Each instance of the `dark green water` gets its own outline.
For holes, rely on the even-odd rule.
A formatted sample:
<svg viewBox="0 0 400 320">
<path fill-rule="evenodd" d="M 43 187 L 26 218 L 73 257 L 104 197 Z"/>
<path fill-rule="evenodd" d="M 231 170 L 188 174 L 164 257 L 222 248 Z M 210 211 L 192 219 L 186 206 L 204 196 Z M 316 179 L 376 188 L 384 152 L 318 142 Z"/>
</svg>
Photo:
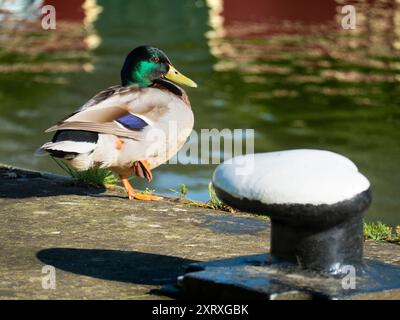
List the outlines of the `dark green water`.
<svg viewBox="0 0 400 320">
<path fill-rule="evenodd" d="M 369 220 L 380 220 L 393 225 L 400 224 L 399 170 L 400 156 L 400 75 L 399 40 L 400 28 L 393 17 L 400 14 L 400 8 L 365 10 L 372 15 L 373 20 L 362 21 L 355 31 L 342 30 L 334 20 L 316 26 L 292 24 L 286 21 L 284 31 L 278 23 L 254 22 L 220 26 L 215 21 L 215 12 L 202 1 L 176 1 L 99 1 L 103 10 L 87 31 L 98 36 L 101 41 L 98 47 L 92 50 L 86 47 L 78 31 L 62 31 L 61 26 L 54 31 L 21 33 L 16 37 L 3 28 L 0 57 L 0 162 L 36 169 L 61 173 L 51 159 L 33 157 L 34 150 L 51 137 L 42 132 L 56 121 L 73 111 L 98 91 L 119 82 L 119 71 L 125 55 L 134 47 L 143 44 L 151 44 L 164 50 L 177 68 L 197 82 L 200 87 L 188 90 L 195 116 L 195 129 L 210 128 L 255 128 L 255 152 L 261 152 L 299 148 L 315 148 L 326 149 L 341 153 L 353 160 L 372 183 L 374 199 L 367 216 Z M 207 188 L 214 166 L 196 165 L 164 165 L 155 171 L 151 186 L 141 181 L 138 186 L 153 188 L 162 193 L 172 194 L 168 189 L 179 189 L 182 183 L 187 184 L 190 198 L 208 200 Z M 52 38 L 55 46 L 47 45 Z"/>
</svg>

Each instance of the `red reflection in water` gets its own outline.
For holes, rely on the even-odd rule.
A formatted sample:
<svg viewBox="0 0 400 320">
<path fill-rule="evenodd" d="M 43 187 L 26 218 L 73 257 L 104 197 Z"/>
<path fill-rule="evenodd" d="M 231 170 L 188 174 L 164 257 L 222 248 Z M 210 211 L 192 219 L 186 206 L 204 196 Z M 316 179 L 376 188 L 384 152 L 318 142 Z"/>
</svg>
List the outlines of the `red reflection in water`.
<svg viewBox="0 0 400 320">
<path fill-rule="evenodd" d="M 223 17 L 224 15 L 226 25 L 236 22 L 265 22 L 289 20 L 301 22 L 305 24 L 318 24 L 333 20 L 336 13 L 336 3 L 332 0 L 327 1 L 315 0 L 254 0 L 250 1 L 236 0 L 228 0 L 224 2 L 224 6 Z"/>
<path fill-rule="evenodd" d="M 84 0 L 67 0 L 69 1 L 61 0 L 45 0 L 44 3 L 46 5 L 53 5 L 56 9 L 56 14 L 57 20 L 66 21 L 74 21 L 76 22 L 83 21 L 85 17 L 84 11 L 82 7 Z"/>
<path fill-rule="evenodd" d="M 223 3 L 223 9 L 222 14 L 224 21 L 223 26 L 228 36 L 244 38 L 250 37 L 255 35 L 262 36 L 268 36 L 282 34 L 301 34 L 306 35 L 316 31 L 314 27 L 328 26 L 334 23 L 337 12 L 337 3 L 333 0 L 328 0 L 324 1 L 318 0 L 254 0 L 250 2 L 239 0 L 225 0 Z"/>
</svg>

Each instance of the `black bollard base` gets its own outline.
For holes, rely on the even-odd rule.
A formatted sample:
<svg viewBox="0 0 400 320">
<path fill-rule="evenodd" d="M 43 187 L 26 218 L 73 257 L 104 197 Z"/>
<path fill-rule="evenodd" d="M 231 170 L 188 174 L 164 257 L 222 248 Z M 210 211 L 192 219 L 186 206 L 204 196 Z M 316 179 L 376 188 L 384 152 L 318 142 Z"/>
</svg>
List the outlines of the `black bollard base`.
<svg viewBox="0 0 400 320">
<path fill-rule="evenodd" d="M 301 267 L 334 275 L 337 274 L 347 274 L 346 266 L 351 265 L 359 268 L 363 263 L 363 223 L 362 214 L 358 214 L 333 226 L 323 228 L 314 226 L 294 226 L 286 221 L 282 222 L 276 219 L 271 218 L 271 254 L 278 260 L 283 260 L 296 263 Z"/>
<path fill-rule="evenodd" d="M 395 266 L 378 261 L 365 259 L 364 265 L 356 270 L 348 269 L 348 274 L 344 275 L 330 276 L 298 267 L 296 263 L 278 262 L 269 254 L 262 254 L 201 263 L 194 263 L 188 268 L 187 273 L 180 278 L 175 292 L 168 290 L 172 288 L 165 287 L 163 291 L 182 298 L 246 299 L 267 299 L 271 300 L 290 299 L 400 299 L 400 266 Z"/>
</svg>

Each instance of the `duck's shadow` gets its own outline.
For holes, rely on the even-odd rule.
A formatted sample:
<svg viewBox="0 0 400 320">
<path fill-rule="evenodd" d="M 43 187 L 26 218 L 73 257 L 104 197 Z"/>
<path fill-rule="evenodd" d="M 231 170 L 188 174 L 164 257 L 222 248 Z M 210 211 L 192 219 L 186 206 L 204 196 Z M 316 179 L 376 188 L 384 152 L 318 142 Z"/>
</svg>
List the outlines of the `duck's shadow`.
<svg viewBox="0 0 400 320">
<path fill-rule="evenodd" d="M 81 275 L 89 276 L 100 279 L 147 285 L 162 285 L 175 283 L 178 276 L 183 274 L 188 265 L 196 261 L 172 256 L 130 251 L 95 249 L 55 248 L 41 250 L 37 253 L 37 257 L 41 262 L 59 269 Z"/>
</svg>

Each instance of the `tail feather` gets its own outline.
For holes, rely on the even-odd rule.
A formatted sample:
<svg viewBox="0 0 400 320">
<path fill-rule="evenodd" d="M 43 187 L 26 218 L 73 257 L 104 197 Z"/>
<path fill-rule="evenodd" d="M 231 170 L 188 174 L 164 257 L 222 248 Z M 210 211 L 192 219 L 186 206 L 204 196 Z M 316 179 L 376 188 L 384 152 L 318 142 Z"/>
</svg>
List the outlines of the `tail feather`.
<svg viewBox="0 0 400 320">
<path fill-rule="evenodd" d="M 58 130 L 54 136 L 51 142 L 47 142 L 36 151 L 34 155 L 42 156 L 40 155 L 49 154 L 55 157 L 67 159 L 71 159 L 75 157 L 80 154 L 90 153 L 95 149 L 98 139 L 98 133 L 76 130 Z"/>
<path fill-rule="evenodd" d="M 41 148 L 47 150 L 47 151 L 52 150 L 62 151 L 68 153 L 86 153 L 91 151 L 95 148 L 96 144 L 95 143 L 87 142 L 64 141 L 63 141 L 59 141 L 61 142 L 48 142 L 44 144 Z"/>
</svg>

